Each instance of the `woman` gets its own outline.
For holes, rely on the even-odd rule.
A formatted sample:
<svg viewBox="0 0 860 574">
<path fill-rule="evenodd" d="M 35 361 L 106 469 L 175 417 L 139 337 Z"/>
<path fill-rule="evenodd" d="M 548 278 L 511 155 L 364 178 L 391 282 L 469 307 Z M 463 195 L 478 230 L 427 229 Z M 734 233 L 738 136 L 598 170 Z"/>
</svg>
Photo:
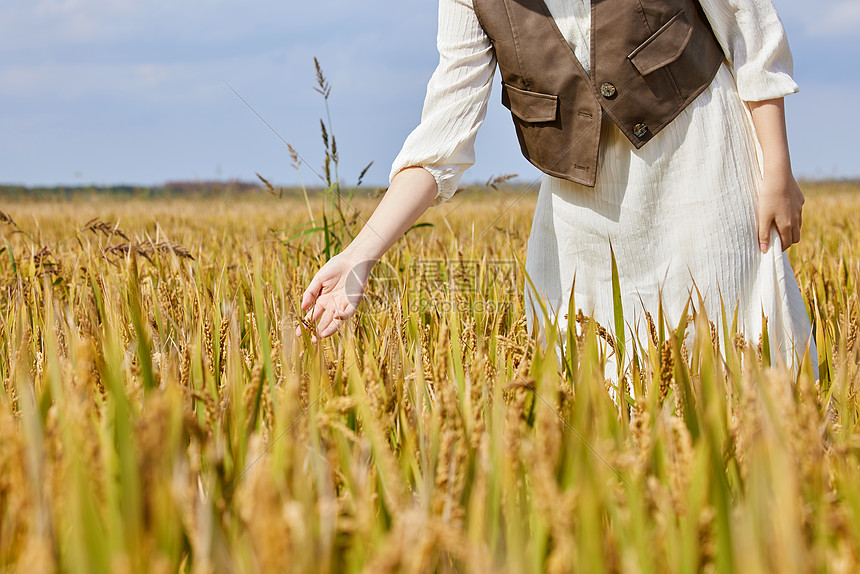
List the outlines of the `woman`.
<svg viewBox="0 0 860 574">
<path fill-rule="evenodd" d="M 702 295 L 708 317 L 718 323 L 723 304 L 729 317 L 737 305 L 739 328 L 755 343 L 761 333 L 762 313 L 767 317 L 773 356 L 795 367 L 808 346 L 817 378 L 817 355 L 806 311 L 785 250 L 800 239 L 803 196 L 792 174 L 785 129 L 783 97 L 797 91 L 787 37 L 770 0 L 592 0 L 487 0 L 440 0 L 438 42 L 440 63 L 429 83 L 421 123 L 409 136 L 392 167 L 391 187 L 362 231 L 350 245 L 321 268 L 303 295 L 302 307 L 322 338 L 331 335 L 355 310 L 362 295 L 345 291 L 348 278 L 353 272 L 362 291 L 371 267 L 428 207 L 451 198 L 464 171 L 474 163 L 474 139 L 484 117 L 497 62 L 503 79 L 503 101 L 512 111 L 523 153 L 544 172 L 528 246 L 526 269 L 538 292 L 524 294 L 532 309 L 538 308 L 534 297 L 541 297 L 562 329 L 575 276 L 575 303 L 608 329 L 613 325 L 610 242 L 617 261 L 628 337 L 646 334 L 645 310 L 655 316 L 660 298 L 669 324 L 676 324 L 688 299 L 695 306 Z M 564 59 L 556 34 L 576 58 Z M 527 316 L 530 333 L 536 316 L 544 329 L 540 312 Z M 604 81 L 608 74 L 620 77 L 622 84 Z M 634 123 L 636 113 L 652 119 Z"/>
</svg>

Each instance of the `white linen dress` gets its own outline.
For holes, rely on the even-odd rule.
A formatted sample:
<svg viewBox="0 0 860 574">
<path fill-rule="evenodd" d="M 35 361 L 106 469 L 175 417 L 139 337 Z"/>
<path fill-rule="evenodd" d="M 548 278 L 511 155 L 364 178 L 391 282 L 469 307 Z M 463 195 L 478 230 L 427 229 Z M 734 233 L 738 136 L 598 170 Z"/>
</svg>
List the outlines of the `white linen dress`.
<svg viewBox="0 0 860 574">
<path fill-rule="evenodd" d="M 752 345 L 759 343 L 763 314 L 767 317 L 772 356 L 796 369 L 808 343 L 813 370 L 818 378 L 817 354 L 805 305 L 775 227 L 771 229 L 769 250 L 762 254 L 757 243 L 756 207 L 761 177 L 761 153 L 746 102 L 782 97 L 799 90 L 792 77 L 793 64 L 784 29 L 770 0 L 699 0 L 727 57 L 710 86 L 648 143 L 637 151 L 606 115 L 603 120 L 595 188 L 591 188 L 545 174 L 542 180 L 527 249 L 526 270 L 538 291 L 536 295 L 526 283 L 527 327 L 533 333 L 536 318 L 544 336 L 543 316 L 533 296 L 541 297 L 564 334 L 568 302 L 575 275 L 575 305 L 614 333 L 610 241 L 617 261 L 629 350 L 636 335 L 644 346 L 648 328 L 643 311 L 648 310 L 656 321 L 659 296 L 669 325 L 676 326 L 688 300 L 697 309 L 700 293 L 708 314 L 720 334 L 722 352 L 721 296 L 730 326 L 734 309 L 738 305 L 738 326 Z M 437 179 L 438 193 L 433 206 L 448 200 L 455 192 L 463 172 L 474 163 L 474 140 L 485 115 L 496 65 L 491 43 L 476 18 L 471 0 L 440 0 L 438 38 L 440 62 L 429 83 L 420 125 L 410 134 L 391 168 L 391 178 L 407 166 L 423 166 Z M 586 0 L 545 0 L 550 13 L 586 71 L 590 69 L 590 2 Z M 617 381 L 615 364 L 610 358 L 605 375 Z"/>
</svg>

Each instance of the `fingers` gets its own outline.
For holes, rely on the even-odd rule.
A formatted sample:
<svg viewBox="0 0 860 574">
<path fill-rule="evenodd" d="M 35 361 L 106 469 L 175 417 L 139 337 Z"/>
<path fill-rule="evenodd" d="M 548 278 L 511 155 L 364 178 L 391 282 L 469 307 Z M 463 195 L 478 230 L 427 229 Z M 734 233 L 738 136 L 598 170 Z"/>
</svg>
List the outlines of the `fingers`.
<svg viewBox="0 0 860 574">
<path fill-rule="evenodd" d="M 334 317 L 342 321 L 347 319 L 352 316 L 356 313 L 357 307 L 351 303 L 347 303 L 337 310 Z"/>
<path fill-rule="evenodd" d="M 326 305 L 325 300 L 318 296 L 313 296 L 313 307 L 307 310 L 307 312 L 296 328 L 295 333 L 297 337 L 301 337 L 302 326 L 303 327 L 313 330 L 316 324 L 322 317 L 326 310 Z M 315 338 L 312 335 L 312 341 L 315 342 Z M 304 303 L 302 311 L 306 309 Z"/>
<path fill-rule="evenodd" d="M 312 342 L 316 342 L 315 334 L 322 338 L 326 338 L 337 332 L 343 322 L 356 313 L 356 308 L 347 302 L 339 304 L 333 301 L 331 297 L 325 297 L 323 298 L 318 298 L 314 307 L 307 312 L 304 318 L 304 325 L 311 330 L 312 336 Z M 296 336 L 301 338 L 301 331 L 302 327 L 301 325 L 296 328 Z"/>
<path fill-rule="evenodd" d="M 334 310 L 330 307 L 324 310 L 316 324 L 316 332 L 320 337 L 325 338 L 334 332 L 329 330 L 333 321 Z"/>
<path fill-rule="evenodd" d="M 333 258 L 316 273 L 302 296 L 300 312 L 306 312 L 301 322 L 296 329 L 296 336 L 301 337 L 303 326 L 311 332 L 313 342 L 317 341 L 315 334 L 323 338 L 335 333 L 342 323 L 356 312 L 358 303 L 361 299 L 369 270 L 361 266 L 357 268 L 346 261 Z"/>
<path fill-rule="evenodd" d="M 336 332 L 339 328 L 343 320 L 337 318 L 333 312 L 329 319 L 328 325 L 324 327 L 320 327 L 321 330 L 318 331 L 321 337 L 325 338 L 330 336 Z"/>
<path fill-rule="evenodd" d="M 303 294 L 301 305 L 301 311 L 307 311 L 319 294 L 322 286 L 322 280 L 318 272 L 313 278 L 311 282 Z"/>
<path fill-rule="evenodd" d="M 317 303 L 305 314 L 305 321 L 308 323 L 317 323 L 323 315 L 327 309 L 326 301 L 322 301 L 318 297 L 315 303 Z"/>
<path fill-rule="evenodd" d="M 338 331 L 343 321 L 339 316 L 339 312 L 332 308 L 328 308 L 321 316 L 319 320 L 316 324 L 316 332 L 320 338 L 326 338 Z"/>
<path fill-rule="evenodd" d="M 317 321 L 325 309 L 325 305 L 319 305 L 326 276 L 326 268 L 324 265 L 314 276 L 308 286 L 303 293 L 300 308 L 301 311 L 308 311 L 304 318 L 304 324 L 312 324 Z M 296 327 L 296 336 L 301 337 L 302 324 Z M 316 338 L 312 336 L 312 342 L 316 342 Z"/>
<path fill-rule="evenodd" d="M 325 337 L 329 335 L 323 335 L 322 331 L 331 323 L 333 316 L 332 312 L 319 305 L 318 305 L 306 314 L 303 320 L 297 327 L 295 333 L 297 337 L 301 338 L 302 329 L 305 328 L 311 333 L 311 342 L 316 344 L 317 336 Z"/>
<path fill-rule="evenodd" d="M 778 232 L 782 246 L 782 251 L 786 251 L 790 246 L 800 241 L 800 224 L 798 223 L 787 222 L 781 223 L 776 222 Z"/>
<path fill-rule="evenodd" d="M 758 231 L 759 246 L 762 253 L 766 253 L 769 246 L 769 239 L 770 231 L 773 221 L 773 214 L 771 213 L 764 212 L 759 214 Z"/>
<path fill-rule="evenodd" d="M 798 213 L 796 226 L 794 226 L 793 231 L 793 243 L 799 243 L 801 234 L 802 224 L 802 211 Z"/>
<path fill-rule="evenodd" d="M 769 247 L 771 230 L 774 226 L 780 239 L 782 251 L 786 251 L 791 245 L 800 241 L 800 229 L 802 222 L 799 213 L 793 222 L 791 219 L 784 220 L 779 217 L 769 209 L 764 209 L 759 213 L 758 234 L 758 238 L 761 252 L 766 253 Z"/>
<path fill-rule="evenodd" d="M 792 230 L 790 226 L 784 226 L 779 229 L 779 234 L 783 252 L 787 250 L 792 243 Z"/>
</svg>

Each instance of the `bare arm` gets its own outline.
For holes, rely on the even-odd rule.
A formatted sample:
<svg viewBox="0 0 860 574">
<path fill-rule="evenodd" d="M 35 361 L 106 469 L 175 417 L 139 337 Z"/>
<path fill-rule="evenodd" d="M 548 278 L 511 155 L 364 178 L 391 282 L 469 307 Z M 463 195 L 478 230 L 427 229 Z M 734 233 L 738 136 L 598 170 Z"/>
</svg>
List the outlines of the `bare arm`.
<svg viewBox="0 0 860 574">
<path fill-rule="evenodd" d="M 428 171 L 419 167 L 410 167 L 399 172 L 392 181 L 390 187 L 362 230 L 344 251 L 357 260 L 378 260 L 411 226 L 427 210 L 437 193 L 437 182 Z"/>
<path fill-rule="evenodd" d="M 427 170 L 419 167 L 410 167 L 399 172 L 393 179 L 390 187 L 365 225 L 352 242 L 340 253 L 331 258 L 317 273 L 303 294 L 300 310 L 307 311 L 305 319 L 317 323 L 316 334 L 312 334 L 312 341 L 317 341 L 317 335 L 324 338 L 336 332 L 342 323 L 354 314 L 361 299 L 372 267 L 427 209 L 435 198 L 438 191 L 436 180 Z M 300 328 L 296 328 L 296 335 L 300 337 Z"/>
<path fill-rule="evenodd" d="M 763 182 L 759 193 L 758 220 L 758 232 L 761 252 L 767 252 L 771 225 L 776 224 L 783 250 L 800 241 L 801 216 L 804 197 L 792 173 L 787 139 L 783 98 L 767 100 L 747 102 L 750 108 L 756 133 L 763 152 Z"/>
</svg>

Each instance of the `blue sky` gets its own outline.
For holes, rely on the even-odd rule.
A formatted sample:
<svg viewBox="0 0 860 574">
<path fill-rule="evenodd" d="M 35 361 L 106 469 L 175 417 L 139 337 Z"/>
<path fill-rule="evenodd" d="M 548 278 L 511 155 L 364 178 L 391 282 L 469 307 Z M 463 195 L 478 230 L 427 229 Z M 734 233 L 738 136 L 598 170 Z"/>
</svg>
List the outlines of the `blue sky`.
<svg viewBox="0 0 860 574">
<path fill-rule="evenodd" d="M 332 86 L 331 111 L 342 162 L 342 180 L 353 183 L 366 163 L 375 161 L 366 179 L 371 184 L 386 185 L 390 165 L 407 135 L 419 121 L 427 81 L 435 67 L 436 0 L 316 0 L 312 2 L 273 0 L 4 0 L 0 6 L 0 182 L 27 184 L 155 184 L 170 180 L 253 180 L 255 171 L 281 184 L 318 181 L 308 166 L 299 174 L 291 165 L 286 147 L 231 90 L 228 83 L 317 171 L 323 160 L 318 120 L 325 113 L 322 99 L 314 90 L 313 56 L 318 56 Z M 795 174 L 802 177 L 860 177 L 860 64 L 860 0 L 774 0 L 788 33 L 801 92 L 786 98 L 790 142 Z M 520 157 L 508 111 L 500 105 L 497 73 L 490 109 L 477 143 L 477 164 L 467 172 L 464 181 L 482 181 L 496 174 L 513 173 L 532 180 L 538 173 Z"/>
</svg>

